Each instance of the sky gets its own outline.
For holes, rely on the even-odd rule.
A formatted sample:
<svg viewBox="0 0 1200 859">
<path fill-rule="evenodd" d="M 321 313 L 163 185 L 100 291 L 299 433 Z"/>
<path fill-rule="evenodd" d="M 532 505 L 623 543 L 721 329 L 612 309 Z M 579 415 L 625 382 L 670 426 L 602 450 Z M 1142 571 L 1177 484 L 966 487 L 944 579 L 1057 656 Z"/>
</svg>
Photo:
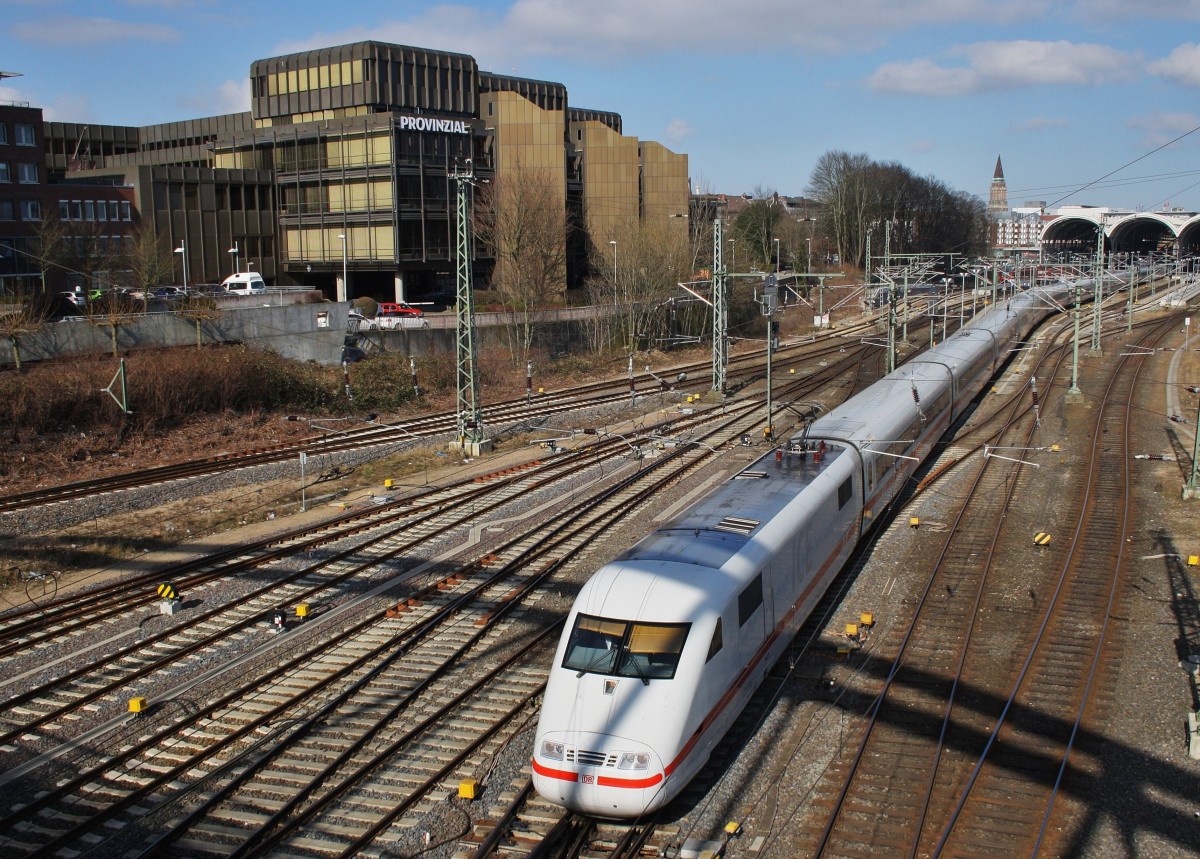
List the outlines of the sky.
<svg viewBox="0 0 1200 859">
<path fill-rule="evenodd" d="M 1077 204 L 1137 210 L 1200 209 L 1200 0 L 464 0 L 460 2 L 259 0 L 0 0 L 0 69 L 22 76 L 0 80 L 0 99 L 42 107 L 46 120 L 139 126 L 249 110 L 249 69 L 253 60 L 369 39 L 470 54 L 485 71 L 564 83 L 571 106 L 621 113 L 624 132 L 688 155 L 693 191 L 804 196 L 816 161 L 834 150 L 894 163 L 986 200 L 998 156 L 1002 159 L 1011 206 L 1039 199 L 1051 208 Z"/>
</svg>

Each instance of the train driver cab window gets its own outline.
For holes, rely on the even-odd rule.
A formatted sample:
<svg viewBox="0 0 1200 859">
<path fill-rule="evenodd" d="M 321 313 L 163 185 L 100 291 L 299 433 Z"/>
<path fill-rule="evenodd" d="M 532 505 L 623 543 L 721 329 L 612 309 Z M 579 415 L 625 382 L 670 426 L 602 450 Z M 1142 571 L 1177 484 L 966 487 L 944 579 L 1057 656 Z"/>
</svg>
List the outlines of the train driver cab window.
<svg viewBox="0 0 1200 859">
<path fill-rule="evenodd" d="M 651 679 L 672 679 L 691 624 L 663 624 L 641 623 L 589 616 L 580 614 L 568 642 L 563 662 L 563 668 L 577 671 L 579 676 L 588 673 L 636 677 L 647 683 Z"/>
<path fill-rule="evenodd" d="M 642 624 L 634 623 L 631 628 L 627 647 L 618 668 L 618 675 L 639 677 L 646 681 L 653 679 L 670 679 L 674 676 L 690 624 Z"/>
<path fill-rule="evenodd" d="M 569 640 L 563 664 L 565 668 L 579 671 L 580 673 L 591 672 L 610 675 L 615 667 L 617 653 L 623 640 L 627 626 L 626 622 L 605 619 L 580 614 L 577 618 L 575 627 Z"/>
</svg>

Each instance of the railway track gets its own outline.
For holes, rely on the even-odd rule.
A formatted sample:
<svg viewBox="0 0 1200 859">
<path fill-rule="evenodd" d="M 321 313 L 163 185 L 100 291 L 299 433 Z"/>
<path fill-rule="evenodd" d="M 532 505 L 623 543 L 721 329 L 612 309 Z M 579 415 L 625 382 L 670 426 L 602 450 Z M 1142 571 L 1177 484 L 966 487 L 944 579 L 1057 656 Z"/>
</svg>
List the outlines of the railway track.
<svg viewBox="0 0 1200 859">
<path fill-rule="evenodd" d="M 337 777 L 322 763 L 317 787 L 297 789 L 306 798 L 282 816 L 260 821 L 267 831 L 259 837 L 245 832 L 235 855 L 259 855 L 285 844 L 330 855 L 357 855 L 360 839 L 395 838 L 384 833 L 403 825 L 395 810 L 402 806 L 417 814 L 433 786 L 411 791 L 411 801 L 389 801 L 386 813 L 368 799 L 379 794 L 381 777 L 393 797 L 413 763 L 401 763 L 396 775 L 381 776 L 374 765 L 384 745 L 388 762 L 400 754 L 392 724 L 414 720 L 386 708 L 401 697 L 404 684 L 445 672 L 447 687 L 423 690 L 423 698 L 442 699 L 468 684 L 464 665 L 481 666 L 492 658 L 476 622 L 516 624 L 539 592 L 537 584 L 592 541 L 594 535 L 645 502 L 664 483 L 673 483 L 751 427 L 758 418 L 727 415 L 717 436 L 676 447 L 599 498 L 580 498 L 565 522 L 543 524 L 476 562 L 472 573 L 446 581 L 442 596 L 388 615 L 377 611 L 337 629 L 336 646 L 323 639 L 301 646 L 335 618 L 323 616 L 306 625 L 271 671 L 239 684 L 233 665 L 208 679 L 210 690 L 219 677 L 221 694 L 208 699 L 194 690 L 188 708 L 176 707 L 177 696 L 163 695 L 149 721 L 125 719 L 125 747 L 100 753 L 101 735 L 87 737 L 95 761 L 71 760 L 71 776 L 0 819 L 0 846 L 13 855 L 50 855 L 109 840 L 115 833 L 152 855 L 230 855 L 229 828 L 250 807 L 274 811 L 266 784 L 302 778 L 295 760 L 309 761 L 321 751 L 330 766 L 349 743 L 362 758 L 338 763 Z M 514 679 L 524 695 L 488 728 L 497 743 L 537 692 Z M 439 656 L 382 681 L 384 666 L 426 647 Z M 297 758 L 288 739 L 293 733 L 324 737 Z M 450 741 L 417 741 L 415 734 L 407 740 L 418 759 Z M 446 761 L 435 774 L 441 780 L 483 747 L 477 746 L 458 761 Z M 528 669 L 511 666 L 494 676 L 499 684 L 541 664 L 533 657 Z M 172 837 L 145 848 L 147 831 L 162 832 L 166 818 Z M 454 656 L 446 656 L 446 636 L 460 636 Z M 435 718 L 436 723 L 469 704 L 464 700 Z M 499 693 L 491 686 L 479 700 L 495 701 Z M 429 703 L 417 706 L 416 714 L 438 709 Z"/>
<path fill-rule="evenodd" d="M 883 686 L 867 718 L 861 741 L 836 765 L 838 793 L 816 795 L 813 805 L 825 809 L 823 828 L 808 831 L 810 855 L 833 856 L 1035 855 L 1044 847 L 1056 793 L 1069 771 L 1070 757 L 1104 652 L 1106 620 L 1119 580 L 1121 554 L 1128 524 L 1128 414 L 1139 358 L 1119 360 L 1097 414 L 1078 504 L 1064 497 L 1075 531 L 1071 538 L 1043 552 L 1003 527 L 1004 513 L 1019 494 L 1021 463 L 990 456 L 979 470 L 967 504 L 961 510 L 896 655 L 882 671 Z M 984 610 L 1011 598 L 1013 558 L 1026 558 L 1028 577 L 1019 581 L 1033 605 L 1012 614 Z M 1029 447 L 1033 426 L 1028 417 L 1013 446 Z M 1170 327 L 1159 324 L 1141 343 L 1155 343 Z M 1007 558 L 1009 570 L 996 568 L 997 557 Z"/>
<path fill-rule="evenodd" d="M 309 456 L 343 454 L 357 450 L 386 449 L 453 435 L 457 432 L 456 414 L 442 413 L 390 425 L 379 424 L 326 432 L 297 443 L 286 443 L 258 449 L 236 451 L 155 468 L 45 487 L 0 496 L 0 514 L 105 494 L 193 479 L 220 472 L 269 465 L 294 460 L 302 452 Z M 590 383 L 562 393 L 549 393 L 500 403 L 483 408 L 487 426 L 535 428 L 549 418 L 582 410 L 613 406 L 664 392 L 664 385 L 659 376 L 648 372 L 636 375 L 631 369 L 629 378 Z M 782 371 L 797 368 L 812 360 L 833 355 L 844 346 L 841 337 L 852 338 L 871 329 L 871 320 L 844 327 L 837 342 L 830 343 L 828 339 L 801 341 L 782 347 L 775 359 Z M 736 356 L 730 363 L 729 372 L 735 388 L 742 388 L 764 377 L 764 365 L 760 353 Z M 694 362 L 663 370 L 663 377 L 707 372 L 709 364 Z"/>
</svg>

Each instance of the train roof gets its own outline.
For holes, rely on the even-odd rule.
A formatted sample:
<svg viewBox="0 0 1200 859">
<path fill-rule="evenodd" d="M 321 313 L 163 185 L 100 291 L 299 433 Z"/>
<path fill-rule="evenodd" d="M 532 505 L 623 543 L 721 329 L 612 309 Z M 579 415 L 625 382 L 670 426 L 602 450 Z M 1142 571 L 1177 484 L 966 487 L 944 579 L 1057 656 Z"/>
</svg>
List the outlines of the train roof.
<svg viewBox="0 0 1200 859">
<path fill-rule="evenodd" d="M 757 460 L 690 508 L 680 517 L 645 538 L 620 557 L 619 561 L 684 560 L 700 566 L 719 569 L 744 548 L 766 524 L 776 519 L 783 509 L 794 502 L 803 490 L 829 468 L 845 452 L 839 447 L 830 447 L 817 464 L 809 458 L 791 454 L 776 456 L 774 451 Z"/>
</svg>

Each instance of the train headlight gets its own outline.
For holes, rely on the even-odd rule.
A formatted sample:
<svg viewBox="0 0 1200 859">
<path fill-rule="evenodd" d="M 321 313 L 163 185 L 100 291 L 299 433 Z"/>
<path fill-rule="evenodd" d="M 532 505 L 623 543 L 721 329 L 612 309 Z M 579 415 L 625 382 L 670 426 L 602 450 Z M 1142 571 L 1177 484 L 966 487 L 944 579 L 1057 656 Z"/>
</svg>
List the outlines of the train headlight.
<svg viewBox="0 0 1200 859">
<path fill-rule="evenodd" d="M 561 761 L 564 759 L 564 744 L 560 742 L 556 742 L 549 740 L 544 740 L 541 747 L 542 756 L 546 758 Z"/>
<path fill-rule="evenodd" d="M 649 763 L 649 755 L 645 753 L 623 753 L 618 764 L 618 768 L 624 770 L 647 770 Z"/>
</svg>

